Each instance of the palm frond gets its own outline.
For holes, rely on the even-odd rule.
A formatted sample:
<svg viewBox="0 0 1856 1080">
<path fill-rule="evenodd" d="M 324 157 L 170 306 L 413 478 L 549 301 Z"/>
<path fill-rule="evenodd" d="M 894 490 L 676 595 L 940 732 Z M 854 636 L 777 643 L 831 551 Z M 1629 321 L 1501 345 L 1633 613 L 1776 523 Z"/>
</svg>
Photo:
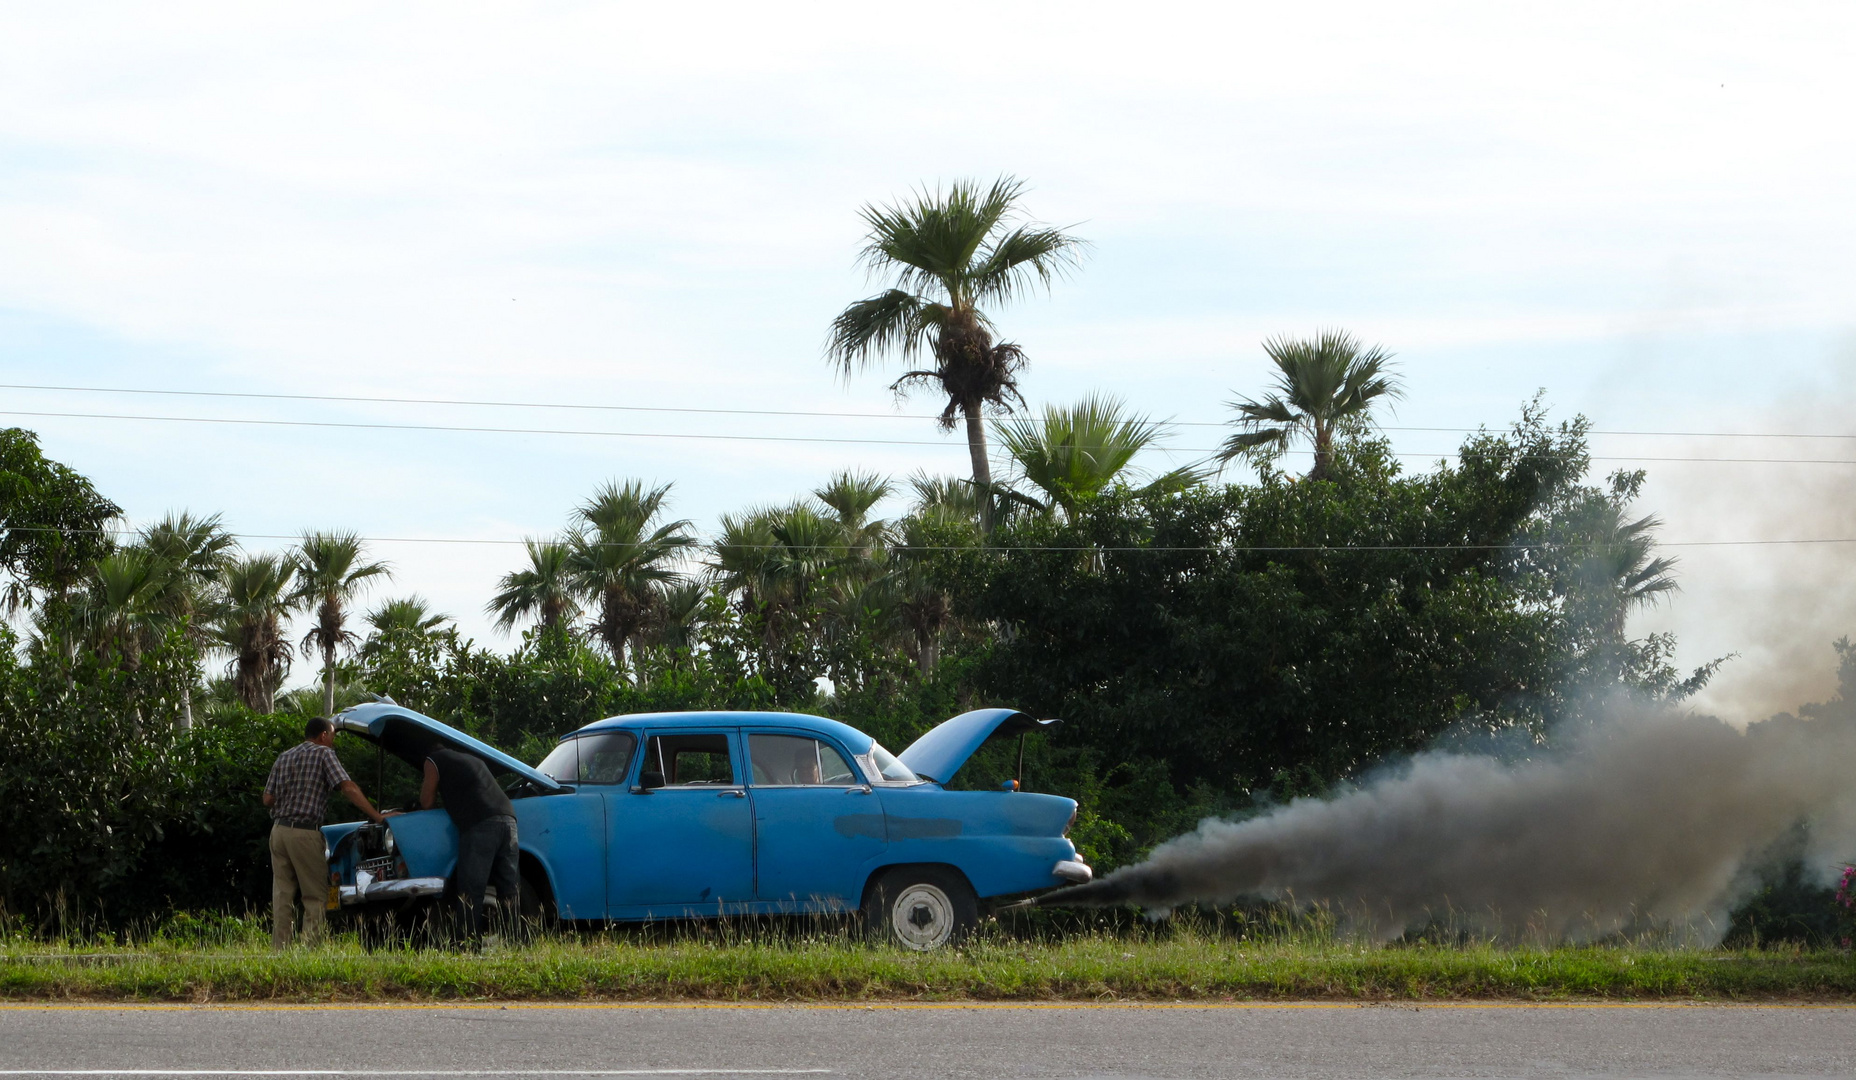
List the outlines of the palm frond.
<svg viewBox="0 0 1856 1080">
<path fill-rule="evenodd" d="M 955 307 L 971 306 L 965 287 L 977 255 L 989 237 L 1014 210 L 1016 201 L 1026 187 L 1023 182 L 1003 175 L 983 192 L 975 181 L 959 180 L 942 189 L 919 191 L 913 199 L 888 206 L 867 205 L 861 212 L 871 233 L 860 259 L 873 276 L 894 273 L 897 286 L 917 294 L 944 289 Z"/>
<path fill-rule="evenodd" d="M 880 294 L 851 304 L 833 320 L 826 345 L 827 358 L 848 378 L 857 368 L 869 365 L 880 355 L 893 352 L 907 358 L 919 352 L 936 317 L 929 309 L 936 306 L 922 297 L 900 289 L 891 289 Z"/>
<path fill-rule="evenodd" d="M 618 537 L 636 536 L 659 513 L 673 484 L 667 483 L 651 489 L 641 481 L 634 479 L 623 482 L 609 481 L 599 487 L 591 498 L 576 509 L 574 514 L 577 521 L 603 534 Z"/>
<path fill-rule="evenodd" d="M 297 589 L 293 599 L 302 603 L 335 601 L 339 605 L 359 594 L 375 578 L 391 575 L 390 563 L 364 561 L 365 544 L 355 532 L 321 532 L 305 531 L 293 555 L 296 568 Z"/>
<path fill-rule="evenodd" d="M 432 633 L 452 619 L 448 615 L 431 611 L 429 603 L 422 597 L 414 595 L 385 601 L 376 607 L 365 616 L 365 620 L 378 634 L 394 631 L 422 634 Z"/>
<path fill-rule="evenodd" d="M 218 513 L 198 519 L 186 511 L 170 513 L 140 530 L 139 544 L 192 579 L 204 582 L 217 578 L 226 561 L 238 547 L 237 539 L 226 530 Z"/>
<path fill-rule="evenodd" d="M 1236 414 L 1232 424 L 1239 430 L 1222 445 L 1217 459 L 1223 463 L 1239 457 L 1257 458 L 1284 452 L 1296 437 L 1306 437 L 1313 445 L 1316 459 L 1309 478 L 1325 476 L 1335 439 L 1349 431 L 1361 429 L 1369 422 L 1370 411 L 1377 402 L 1402 397 L 1401 381 L 1390 371 L 1392 355 L 1379 346 L 1365 347 L 1349 333 L 1338 329 L 1325 329 L 1310 338 L 1273 337 L 1262 342 L 1265 353 L 1276 366 L 1273 392 L 1261 400 L 1243 398 L 1228 403 Z"/>
<path fill-rule="evenodd" d="M 1094 496 L 1120 475 L 1138 454 L 1158 437 L 1161 426 L 1144 417 L 1124 415 L 1122 403 L 1112 397 L 1092 396 L 1071 407 L 1046 407 L 1040 420 L 1022 419 L 995 422 L 994 432 L 1025 477 L 1068 513 L 1074 514 L 1082 501 Z"/>
<path fill-rule="evenodd" d="M 1284 452 L 1299 429 L 1295 424 L 1279 427 L 1259 427 L 1240 431 L 1226 438 L 1216 456 L 1219 461 L 1226 462 L 1242 457 L 1272 456 Z"/>
<path fill-rule="evenodd" d="M 1018 298 L 1034 285 L 1045 289 L 1079 265 L 1088 243 L 1057 228 L 1026 224 L 999 238 L 985 254 L 983 260 L 972 270 L 969 294 L 975 305 L 989 301 L 1008 302 Z"/>
<path fill-rule="evenodd" d="M 1207 482 L 1217 473 L 1216 468 L 1205 463 L 1196 463 L 1178 467 L 1158 476 L 1139 488 L 1140 493 L 1157 495 L 1164 494 L 1174 494 L 1195 488 Z"/>
<path fill-rule="evenodd" d="M 815 491 L 814 496 L 835 513 L 839 526 L 854 544 L 870 524 L 869 517 L 871 511 L 894 490 L 890 480 L 873 473 L 854 473 L 847 470 L 835 474 L 827 485 Z"/>
<path fill-rule="evenodd" d="M 562 542 L 531 539 L 524 541 L 529 561 L 528 566 L 504 575 L 498 582 L 498 590 L 486 606 L 486 613 L 496 616 L 494 625 L 501 630 L 510 630 L 521 620 L 533 617 L 546 626 L 553 626 L 580 613 L 579 601 L 571 577 L 569 545 Z"/>
</svg>

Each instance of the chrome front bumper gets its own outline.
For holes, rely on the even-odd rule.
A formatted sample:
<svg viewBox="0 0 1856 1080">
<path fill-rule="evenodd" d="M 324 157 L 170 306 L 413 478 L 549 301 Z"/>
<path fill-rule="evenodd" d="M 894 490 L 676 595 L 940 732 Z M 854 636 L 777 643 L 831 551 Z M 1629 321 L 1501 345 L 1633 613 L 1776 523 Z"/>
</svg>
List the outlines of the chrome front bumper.
<svg viewBox="0 0 1856 1080">
<path fill-rule="evenodd" d="M 1056 863 L 1052 869 L 1053 875 L 1072 884 L 1087 884 L 1093 879 L 1093 872 L 1090 866 L 1078 860 L 1064 860 Z"/>
<path fill-rule="evenodd" d="M 339 893 L 341 906 L 395 901 L 441 895 L 445 888 L 445 879 L 440 877 L 420 877 L 381 881 L 362 880 L 353 886 L 340 886 Z"/>
</svg>

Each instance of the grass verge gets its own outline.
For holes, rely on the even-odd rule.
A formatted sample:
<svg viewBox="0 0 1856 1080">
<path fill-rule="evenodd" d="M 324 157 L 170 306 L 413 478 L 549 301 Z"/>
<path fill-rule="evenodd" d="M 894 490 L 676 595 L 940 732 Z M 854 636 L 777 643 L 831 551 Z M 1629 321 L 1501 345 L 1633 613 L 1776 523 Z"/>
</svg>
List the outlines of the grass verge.
<svg viewBox="0 0 1856 1080">
<path fill-rule="evenodd" d="M 483 955 L 408 949 L 366 951 L 346 942 L 274 955 L 254 942 L 202 947 L 155 942 L 132 947 L 84 948 L 17 945 L 0 949 L 0 999 L 216 1002 L 468 1001 L 472 1000 L 806 1002 L 1349 1000 L 1403 1002 L 1491 999 L 1562 1001 L 1856 1001 L 1856 959 L 1841 951 L 1657 949 L 1636 946 L 1516 948 L 1492 945 L 1379 947 L 1334 943 L 1262 943 L 1181 934 L 1162 941 L 1089 934 L 1047 943 L 980 941 L 961 949 L 921 955 L 846 939 L 639 941 L 617 937 L 561 938 Z"/>
</svg>

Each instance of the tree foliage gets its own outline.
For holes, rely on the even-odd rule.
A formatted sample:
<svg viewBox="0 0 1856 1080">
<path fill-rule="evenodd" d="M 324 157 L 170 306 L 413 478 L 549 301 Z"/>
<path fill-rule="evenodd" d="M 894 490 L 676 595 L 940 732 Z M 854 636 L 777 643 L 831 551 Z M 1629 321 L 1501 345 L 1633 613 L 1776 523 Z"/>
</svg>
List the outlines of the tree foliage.
<svg viewBox="0 0 1856 1080">
<path fill-rule="evenodd" d="M 8 611 L 31 607 L 37 597 L 66 595 L 85 578 L 90 568 L 115 546 L 105 527 L 122 512 L 117 505 L 99 495 L 89 480 L 65 466 L 43 456 L 34 433 L 18 428 L 0 430 L 0 568 L 10 578 L 3 594 Z"/>
<path fill-rule="evenodd" d="M 313 557 L 237 552 L 217 519 L 172 514 L 125 544 L 99 542 L 76 572 L 71 547 L 16 546 L 10 571 L 33 600 L 32 635 L 0 650 L 0 905 L 44 920 L 71 904 L 111 921 L 167 906 L 262 904 L 266 818 L 256 797 L 272 757 L 296 738 L 303 717 L 382 693 L 533 761 L 561 734 L 611 714 L 693 708 L 794 709 L 843 718 L 897 750 L 950 714 L 979 705 L 1009 705 L 1069 721 L 1059 734 L 1029 738 L 1022 777 L 1012 747 L 985 748 L 958 779 L 976 787 L 1014 778 L 1079 799 L 1073 835 L 1088 859 L 1107 869 L 1210 814 L 1241 811 L 1261 800 L 1315 791 L 1466 728 L 1541 740 L 1607 692 L 1677 698 L 1702 685 L 1715 665 L 1684 676 L 1671 666 L 1672 638 L 1627 636 L 1629 614 L 1672 595 L 1674 563 L 1654 550 L 1655 519 L 1633 511 L 1643 474 L 1590 481 L 1583 420 L 1550 425 L 1536 402 L 1509 431 L 1468 437 L 1455 463 L 1408 475 L 1359 422 L 1337 426 L 1321 476 L 1295 479 L 1264 463 L 1256 483 L 1224 485 L 1187 471 L 1151 481 L 1130 471 L 1151 426 L 1100 400 L 1015 426 L 1006 442 L 1036 496 L 963 480 L 919 476 L 902 489 L 874 473 L 840 472 L 801 500 L 724 516 L 716 539 L 698 546 L 689 522 L 661 520 L 666 488 L 618 481 L 592 493 L 559 541 L 535 541 L 490 604 L 503 629 L 529 624 L 512 649 L 477 644 L 415 597 L 380 604 L 362 634 L 347 621 L 357 587 L 380 574 L 355 540 Z M 282 691 L 293 654 L 286 624 L 305 604 L 325 663 L 322 688 Z M 36 458 L 30 473 L 70 495 L 88 486 Z M 337 745 L 365 785 L 377 762 L 344 738 Z M 224 676 L 200 687 L 202 649 L 225 656 Z M 392 779 L 376 795 L 389 805 L 409 797 L 408 778 Z M 28 504 L 7 522 L 47 516 Z"/>
<path fill-rule="evenodd" d="M 1277 368 L 1275 390 L 1259 400 L 1246 397 L 1230 403 L 1238 431 L 1227 439 L 1220 455 L 1226 461 L 1243 456 L 1266 462 L 1285 452 L 1296 438 L 1304 438 L 1311 444 L 1313 464 L 1307 476 L 1312 480 L 1327 478 L 1332 468 L 1336 440 L 1347 432 L 1360 430 L 1375 403 L 1403 396 L 1399 380 L 1391 370 L 1391 354 L 1377 346 L 1365 347 L 1344 330 L 1326 330 L 1309 339 L 1275 338 L 1264 341 L 1263 348 Z"/>
</svg>

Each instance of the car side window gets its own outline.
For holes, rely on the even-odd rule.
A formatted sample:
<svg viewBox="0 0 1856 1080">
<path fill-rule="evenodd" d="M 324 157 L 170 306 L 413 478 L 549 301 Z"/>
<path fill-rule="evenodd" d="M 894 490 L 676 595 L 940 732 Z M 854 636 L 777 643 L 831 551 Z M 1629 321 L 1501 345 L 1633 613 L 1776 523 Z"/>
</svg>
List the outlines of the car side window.
<svg viewBox="0 0 1856 1080">
<path fill-rule="evenodd" d="M 797 736 L 766 734 L 750 734 L 748 738 L 753 783 L 762 786 L 844 786 L 859 783 L 851 767 L 836 749 L 815 739 Z"/>
<path fill-rule="evenodd" d="M 668 786 L 729 785 L 736 783 L 728 737 L 722 734 L 677 734 L 650 736 L 640 776 L 643 787 Z"/>
<path fill-rule="evenodd" d="M 852 767 L 838 751 L 829 745 L 821 742 L 819 748 L 822 783 L 827 785 L 846 786 L 859 784 L 863 781 L 857 776 Z"/>
<path fill-rule="evenodd" d="M 592 784 L 611 784 L 623 782 L 627 776 L 637 739 L 631 732 L 615 731 L 583 736 L 578 739 L 578 774 L 580 782 Z"/>
</svg>

